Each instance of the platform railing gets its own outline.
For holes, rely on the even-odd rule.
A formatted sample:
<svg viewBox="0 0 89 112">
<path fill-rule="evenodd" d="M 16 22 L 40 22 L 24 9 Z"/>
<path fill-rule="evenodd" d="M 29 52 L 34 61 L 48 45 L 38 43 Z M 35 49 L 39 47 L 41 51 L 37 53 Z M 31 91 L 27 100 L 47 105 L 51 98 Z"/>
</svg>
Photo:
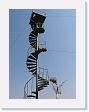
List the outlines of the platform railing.
<svg viewBox="0 0 89 112">
<path fill-rule="evenodd" d="M 46 41 L 38 41 L 38 47 L 41 48 L 46 48 Z"/>
<path fill-rule="evenodd" d="M 44 79 L 49 80 L 48 71 L 49 70 L 41 67 L 38 67 L 38 72 L 39 76 L 40 76 Z"/>
<path fill-rule="evenodd" d="M 32 89 L 32 85 L 34 77 L 31 77 L 26 83 L 24 87 L 24 98 L 27 98 L 28 95 L 32 93 L 33 92 L 31 92 L 33 88 Z"/>
</svg>

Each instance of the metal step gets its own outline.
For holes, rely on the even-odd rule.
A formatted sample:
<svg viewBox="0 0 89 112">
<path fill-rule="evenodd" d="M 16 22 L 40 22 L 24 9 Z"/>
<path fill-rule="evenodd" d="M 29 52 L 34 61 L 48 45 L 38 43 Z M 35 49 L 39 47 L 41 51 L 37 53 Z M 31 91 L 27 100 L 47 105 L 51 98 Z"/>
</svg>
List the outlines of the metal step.
<svg viewBox="0 0 89 112">
<path fill-rule="evenodd" d="M 36 42 L 36 39 L 29 39 L 30 44 L 31 43 Z"/>
<path fill-rule="evenodd" d="M 44 33 L 45 32 L 44 28 L 40 27 L 42 28 L 37 28 L 33 30 L 35 30 L 39 33 Z"/>
<path fill-rule="evenodd" d="M 31 46 L 36 49 L 37 43 L 35 42 L 29 44 L 31 45 Z"/>
<path fill-rule="evenodd" d="M 33 37 L 29 36 L 29 40 L 37 40 L 37 37 Z"/>
<path fill-rule="evenodd" d="M 39 80 L 48 81 L 46 78 L 40 77 L 38 76 L 38 80 L 41 81 Z"/>
<path fill-rule="evenodd" d="M 48 81 L 46 79 L 40 78 L 41 79 L 38 78 L 39 81 Z"/>
<path fill-rule="evenodd" d="M 43 87 L 44 88 L 49 86 L 37 86 L 39 87 Z"/>
<path fill-rule="evenodd" d="M 37 59 L 31 52 L 31 56 L 37 60 Z"/>
<path fill-rule="evenodd" d="M 32 65 L 27 65 L 27 66 L 30 70 L 36 68 L 38 66 L 34 65 L 36 66 Z"/>
<path fill-rule="evenodd" d="M 48 86 L 44 83 L 42 84 L 38 84 L 38 86 Z"/>
<path fill-rule="evenodd" d="M 29 66 L 32 67 L 36 67 L 36 64 L 30 63 L 26 63 L 28 67 Z"/>
<path fill-rule="evenodd" d="M 41 89 L 45 89 L 42 87 L 38 87 L 38 91 L 43 90 Z"/>
<path fill-rule="evenodd" d="M 35 98 L 37 96 L 31 95 L 27 95 L 27 97 L 34 97 Z"/>
<path fill-rule="evenodd" d="M 36 42 L 37 41 L 29 41 L 32 46 L 34 46 Z"/>
<path fill-rule="evenodd" d="M 36 67 L 36 63 L 32 63 L 26 62 L 26 65 L 30 67 Z"/>
<path fill-rule="evenodd" d="M 37 88 L 42 87 L 47 87 L 47 85 L 44 85 L 42 84 L 37 86 L 39 87 Z"/>
<path fill-rule="evenodd" d="M 49 85 L 49 82 L 41 81 L 39 82 L 38 80 L 38 84 L 42 84 Z"/>
<path fill-rule="evenodd" d="M 36 47 L 36 42 L 31 42 L 30 45 L 34 47 L 35 49 Z"/>
<path fill-rule="evenodd" d="M 27 66 L 36 66 L 36 63 L 31 63 L 27 62 L 27 64 L 26 62 Z"/>
<path fill-rule="evenodd" d="M 33 73 L 34 71 L 35 73 L 36 69 L 36 68 L 29 70 L 29 71 Z"/>
<path fill-rule="evenodd" d="M 36 94 L 36 91 L 32 91 L 32 93 Z"/>
<path fill-rule="evenodd" d="M 27 62 L 32 62 L 36 63 L 36 60 L 27 59 Z"/>
<path fill-rule="evenodd" d="M 35 45 L 36 43 L 36 41 L 31 42 L 29 41 L 31 45 Z"/>
<path fill-rule="evenodd" d="M 37 37 L 38 35 L 38 33 L 34 31 L 33 31 L 29 34 L 32 36 L 33 36 Z"/>
<path fill-rule="evenodd" d="M 32 31 L 29 36 L 36 37 L 36 36 Z"/>
<path fill-rule="evenodd" d="M 38 79 L 43 79 L 43 77 L 38 75 Z M 45 78 L 45 80 L 46 80 L 46 79 Z"/>
<path fill-rule="evenodd" d="M 36 58 L 30 55 L 29 57 L 28 55 L 28 59 L 36 60 Z"/>
<path fill-rule="evenodd" d="M 36 75 L 36 69 L 32 74 L 32 75 Z"/>
<path fill-rule="evenodd" d="M 38 53 L 37 55 L 35 51 L 34 53 L 30 53 L 37 59 L 38 55 Z"/>
<path fill-rule="evenodd" d="M 36 39 L 38 37 L 31 35 L 29 35 L 29 39 Z"/>
<path fill-rule="evenodd" d="M 36 66 L 27 66 L 27 68 L 29 68 L 31 70 L 36 69 Z"/>
<path fill-rule="evenodd" d="M 39 80 L 41 77 L 42 79 L 42 77 L 38 75 Z"/>
</svg>

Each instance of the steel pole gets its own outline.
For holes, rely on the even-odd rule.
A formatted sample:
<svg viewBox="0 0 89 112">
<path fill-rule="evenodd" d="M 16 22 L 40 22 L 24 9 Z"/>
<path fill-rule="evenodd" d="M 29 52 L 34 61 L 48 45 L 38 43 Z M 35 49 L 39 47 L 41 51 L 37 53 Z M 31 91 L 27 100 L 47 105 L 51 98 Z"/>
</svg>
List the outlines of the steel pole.
<svg viewBox="0 0 89 112">
<path fill-rule="evenodd" d="M 37 62 L 38 58 L 38 55 L 37 58 L 36 63 L 37 61 L 36 66 L 36 99 L 38 99 L 38 60 Z M 38 38 L 37 38 L 36 51 L 38 50 Z"/>
</svg>

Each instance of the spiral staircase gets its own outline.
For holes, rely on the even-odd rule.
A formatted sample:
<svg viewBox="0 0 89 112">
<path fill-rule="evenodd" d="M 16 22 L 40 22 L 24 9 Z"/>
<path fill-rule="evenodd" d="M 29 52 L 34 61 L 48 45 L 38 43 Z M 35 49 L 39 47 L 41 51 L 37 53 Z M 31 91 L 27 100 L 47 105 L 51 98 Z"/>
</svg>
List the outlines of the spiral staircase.
<svg viewBox="0 0 89 112">
<path fill-rule="evenodd" d="M 43 53 L 41 52 L 45 52 L 47 51 L 46 47 L 46 43 L 45 42 L 41 43 L 38 42 L 38 35 L 44 33 L 45 31 L 44 27 L 43 29 L 43 24 L 46 18 L 47 17 L 39 13 L 32 11 L 32 13 L 29 24 L 31 25 L 31 28 L 32 30 L 29 36 L 30 50 L 30 54 L 28 49 L 28 53 L 26 63 L 27 67 L 29 71 L 30 73 L 31 71 L 32 76 L 26 83 L 24 87 L 24 98 L 29 99 L 34 99 L 32 98 L 38 99 L 38 95 L 39 91 L 43 90 L 43 89 L 49 85 L 49 82 L 48 69 L 43 69 L 45 68 L 38 67 L 38 58 L 39 54 Z M 36 85 L 35 86 L 35 87 L 32 86 Z"/>
</svg>

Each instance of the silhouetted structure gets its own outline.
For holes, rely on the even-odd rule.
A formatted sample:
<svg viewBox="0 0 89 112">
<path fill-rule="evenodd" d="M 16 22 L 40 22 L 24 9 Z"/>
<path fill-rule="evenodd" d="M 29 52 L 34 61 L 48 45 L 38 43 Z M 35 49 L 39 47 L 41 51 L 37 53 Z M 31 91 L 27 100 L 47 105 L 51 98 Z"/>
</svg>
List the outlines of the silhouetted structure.
<svg viewBox="0 0 89 112">
<path fill-rule="evenodd" d="M 38 57 L 40 53 L 45 52 L 47 51 L 46 46 L 46 42 L 39 42 L 38 39 L 38 35 L 44 33 L 45 31 L 43 24 L 44 25 L 45 18 L 46 20 L 46 15 L 40 11 L 36 10 L 34 11 L 32 11 L 32 12 L 29 24 L 31 25 L 31 31 L 29 36 L 29 40 L 30 46 L 28 49 L 27 54 L 27 58 L 26 63 L 27 67 L 32 74 L 32 76 L 26 83 L 24 87 L 24 98 L 30 98 L 30 99 L 34 98 L 38 99 L 38 95 L 39 91 L 43 90 L 43 89 L 49 85 L 49 80 L 52 84 L 53 90 L 54 90 L 56 95 L 56 99 L 58 98 L 57 95 L 61 95 L 61 88 L 66 81 L 63 82 L 59 85 L 57 80 L 56 77 L 49 77 L 48 74 L 48 69 L 45 69 L 41 67 L 38 67 Z"/>
<path fill-rule="evenodd" d="M 26 63 L 27 67 L 29 70 L 29 72 L 31 72 L 33 77 L 28 80 L 25 85 L 24 90 L 24 98 L 34 98 L 38 99 L 38 92 L 44 89 L 45 86 L 46 88 L 49 84 L 48 70 L 40 67 L 38 67 L 38 55 L 43 52 L 46 52 L 47 51 L 46 46 L 46 42 L 41 42 L 43 43 L 38 42 L 38 34 L 44 33 L 45 31 L 44 27 L 43 26 L 44 22 L 46 18 L 47 17 L 43 14 L 40 14 L 38 10 L 38 13 L 34 11 L 32 11 L 32 12 L 29 24 L 31 25 L 31 28 L 32 30 L 29 36 L 29 40 L 30 46 L 28 50 L 27 60 Z M 34 90 L 32 86 L 33 86 L 33 79 L 35 79 L 35 80 L 34 84 L 36 85 L 35 90 Z M 30 49 L 30 53 L 29 55 L 29 51 Z"/>
</svg>

